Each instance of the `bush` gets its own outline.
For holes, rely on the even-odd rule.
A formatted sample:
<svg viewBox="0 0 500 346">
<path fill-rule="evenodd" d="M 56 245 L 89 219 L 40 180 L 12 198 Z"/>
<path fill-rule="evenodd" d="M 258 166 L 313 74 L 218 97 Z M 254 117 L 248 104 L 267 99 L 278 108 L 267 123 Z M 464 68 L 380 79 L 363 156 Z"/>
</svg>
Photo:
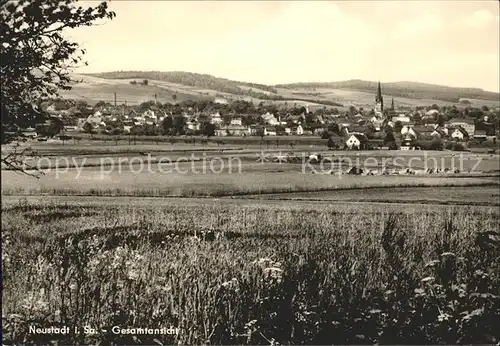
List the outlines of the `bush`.
<svg viewBox="0 0 500 346">
<path fill-rule="evenodd" d="M 466 151 L 465 145 L 463 143 L 455 142 L 448 142 L 445 147 L 447 150 L 458 151 Z"/>
</svg>

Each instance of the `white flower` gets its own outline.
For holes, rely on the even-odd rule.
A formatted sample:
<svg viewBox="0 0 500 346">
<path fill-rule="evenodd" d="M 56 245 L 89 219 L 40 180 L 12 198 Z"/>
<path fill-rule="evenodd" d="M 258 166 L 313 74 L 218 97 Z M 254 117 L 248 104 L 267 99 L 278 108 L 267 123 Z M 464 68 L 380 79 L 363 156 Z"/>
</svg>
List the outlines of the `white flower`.
<svg viewBox="0 0 500 346">
<path fill-rule="evenodd" d="M 446 321 L 452 316 L 446 313 L 440 313 L 442 314 L 438 315 L 438 319 L 440 322 L 445 321 Z"/>
<path fill-rule="evenodd" d="M 239 283 L 237 279 L 236 278 L 232 278 L 232 279 L 223 283 L 222 284 L 221 286 L 229 290 L 232 290 L 236 292 L 239 290 Z"/>
<path fill-rule="evenodd" d="M 137 280 L 139 278 L 139 274 L 136 270 L 132 269 L 131 268 L 128 272 L 128 278 L 132 280 Z"/>
</svg>

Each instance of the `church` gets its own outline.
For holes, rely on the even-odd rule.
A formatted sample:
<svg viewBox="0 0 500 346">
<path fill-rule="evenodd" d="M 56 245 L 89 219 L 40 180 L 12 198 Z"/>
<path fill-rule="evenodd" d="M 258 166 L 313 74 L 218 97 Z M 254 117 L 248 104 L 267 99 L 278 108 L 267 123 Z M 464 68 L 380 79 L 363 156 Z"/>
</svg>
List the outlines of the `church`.
<svg viewBox="0 0 500 346">
<path fill-rule="evenodd" d="M 380 117 L 384 115 L 384 102 L 382 94 L 380 81 L 379 81 L 376 95 L 375 100 L 375 107 L 374 111 L 376 116 L 380 116 Z M 395 113 L 394 102 L 394 98 L 392 98 L 391 108 L 388 110 L 389 116 Z"/>
<path fill-rule="evenodd" d="M 375 99 L 375 113 L 378 115 L 379 112 L 381 116 L 383 113 L 383 99 L 381 89 L 381 85 L 379 80 L 378 85 L 377 93 Z"/>
</svg>

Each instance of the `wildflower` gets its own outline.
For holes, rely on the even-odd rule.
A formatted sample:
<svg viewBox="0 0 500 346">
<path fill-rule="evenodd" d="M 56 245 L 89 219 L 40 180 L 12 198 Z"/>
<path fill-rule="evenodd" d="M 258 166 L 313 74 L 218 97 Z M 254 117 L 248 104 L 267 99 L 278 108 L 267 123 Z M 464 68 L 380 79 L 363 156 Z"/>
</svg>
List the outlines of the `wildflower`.
<svg viewBox="0 0 500 346">
<path fill-rule="evenodd" d="M 424 266 L 426 267 L 433 267 L 440 263 L 440 261 L 438 260 L 433 260 L 431 261 Z"/>
<path fill-rule="evenodd" d="M 30 310 L 34 312 L 39 312 L 43 313 L 47 311 L 48 307 L 48 303 L 40 296 L 43 296 L 43 290 L 39 293 L 41 294 L 36 294 L 32 293 L 27 296 L 28 297 L 24 299 L 22 307 L 28 310 Z"/>
<path fill-rule="evenodd" d="M 279 268 L 273 267 L 268 268 L 264 269 L 264 273 L 268 275 L 271 278 L 281 281 L 283 273 L 283 270 Z"/>
<path fill-rule="evenodd" d="M 131 280 L 137 280 L 139 276 L 139 274 L 136 270 L 132 269 L 131 268 L 128 272 L 128 278 Z"/>
<path fill-rule="evenodd" d="M 237 279 L 236 278 L 232 278 L 232 279 L 223 283 L 222 282 L 222 287 L 224 287 L 226 289 L 231 290 L 237 292 L 239 289 L 239 284 Z"/>
<path fill-rule="evenodd" d="M 447 321 L 451 316 L 452 318 L 452 316 L 446 313 L 440 313 L 440 315 L 438 315 L 438 319 L 440 322 L 445 321 Z"/>
</svg>

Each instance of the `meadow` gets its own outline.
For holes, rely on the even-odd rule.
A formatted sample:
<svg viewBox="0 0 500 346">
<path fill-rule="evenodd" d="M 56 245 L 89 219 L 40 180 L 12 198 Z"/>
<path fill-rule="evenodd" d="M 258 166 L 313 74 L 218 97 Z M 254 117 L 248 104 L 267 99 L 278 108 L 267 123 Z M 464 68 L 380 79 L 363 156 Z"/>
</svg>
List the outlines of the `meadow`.
<svg viewBox="0 0 500 346">
<path fill-rule="evenodd" d="M 3 345 L 89 344 L 126 345 L 209 344 L 416 344 L 499 343 L 500 333 L 492 321 L 500 316 L 500 253 L 486 232 L 499 229 L 498 162 L 494 156 L 466 154 L 465 171 L 470 170 L 480 156 L 479 173 L 427 175 L 355 176 L 303 172 L 301 163 L 276 163 L 271 158 L 278 150 L 266 150 L 270 162 L 255 162 L 259 147 L 196 148 L 186 144 L 158 146 L 141 142 L 138 146 L 37 143 L 35 149 L 47 165 L 46 173 L 38 179 L 12 171 L 2 170 L 2 205 Z M 120 172 L 115 165 L 121 159 L 145 158 L 146 152 L 155 158 L 165 155 L 174 160 L 192 155 L 228 160 L 232 155 L 242 161 L 230 171 L 203 171 L 203 161 L 179 162 L 175 172 L 140 170 L 137 164 L 123 166 Z M 324 152 L 315 147 L 303 147 L 294 154 L 322 153 L 336 159 L 399 158 L 405 166 L 413 156 L 425 153 L 385 152 Z M 46 328 L 68 326 L 69 334 L 32 334 L 28 328 Z M 145 334 L 133 327 L 157 329 L 178 328 L 179 334 Z M 457 158 L 452 152 L 430 153 L 447 167 Z M 334 166 L 342 170 L 349 168 L 341 159 Z M 116 328 L 129 329 L 135 333 L 115 333 Z M 59 171 L 48 170 L 59 161 Z M 109 165 L 100 166 L 103 157 Z"/>
<path fill-rule="evenodd" d="M 496 230 L 499 220 L 498 208 L 484 207 L 430 206 L 409 207 L 313 204 L 294 201 L 270 206 L 257 203 L 233 204 L 206 200 L 191 204 L 147 202 L 132 200 L 127 204 L 102 203 L 94 199 L 38 200 L 11 199 L 2 202 L 3 336 L 5 345 L 58 343 L 65 344 L 153 345 L 180 344 L 414 344 L 495 343 L 500 340 L 500 333 L 493 321 L 500 316 L 500 253 L 481 236 L 481 232 Z M 113 334 L 112 327 L 179 328 L 179 335 Z M 70 326 L 68 335 L 36 335 L 28 333 L 28 327 Z M 96 334 L 84 334 L 84 325 L 96 329 Z"/>
</svg>

